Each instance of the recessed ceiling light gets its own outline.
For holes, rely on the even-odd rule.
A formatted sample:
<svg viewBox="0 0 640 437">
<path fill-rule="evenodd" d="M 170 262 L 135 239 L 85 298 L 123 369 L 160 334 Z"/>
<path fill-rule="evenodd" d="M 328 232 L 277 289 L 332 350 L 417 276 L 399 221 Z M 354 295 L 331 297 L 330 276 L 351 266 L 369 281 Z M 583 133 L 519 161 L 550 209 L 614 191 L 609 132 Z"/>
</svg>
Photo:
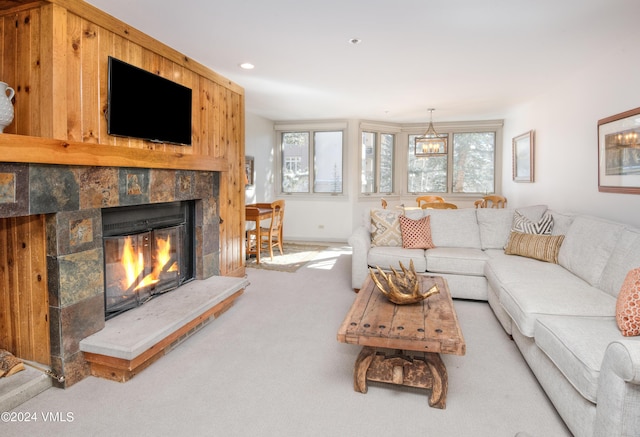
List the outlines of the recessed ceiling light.
<svg viewBox="0 0 640 437">
<path fill-rule="evenodd" d="M 249 70 L 253 69 L 256 67 L 252 64 L 247 62 L 239 64 L 239 65 L 242 69 Z"/>
<path fill-rule="evenodd" d="M 351 38 L 349 41 L 349 43 L 355 45 L 360 44 L 362 40 L 358 38 Z"/>
</svg>

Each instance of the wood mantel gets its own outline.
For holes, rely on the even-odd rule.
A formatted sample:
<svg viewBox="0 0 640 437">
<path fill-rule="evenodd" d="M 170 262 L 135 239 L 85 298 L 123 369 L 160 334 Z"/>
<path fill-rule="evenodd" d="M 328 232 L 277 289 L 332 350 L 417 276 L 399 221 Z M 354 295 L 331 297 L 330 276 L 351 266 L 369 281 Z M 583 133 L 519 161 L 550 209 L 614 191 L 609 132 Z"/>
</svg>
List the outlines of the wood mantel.
<svg viewBox="0 0 640 437">
<path fill-rule="evenodd" d="M 11 134 L 0 134 L 0 162 L 6 162 L 95 166 L 132 167 L 210 171 L 229 171 L 229 164 L 227 159 L 197 155 L 188 155 L 177 152 L 170 152 L 133 148 L 119 147 L 101 144 L 77 142 Z"/>
</svg>

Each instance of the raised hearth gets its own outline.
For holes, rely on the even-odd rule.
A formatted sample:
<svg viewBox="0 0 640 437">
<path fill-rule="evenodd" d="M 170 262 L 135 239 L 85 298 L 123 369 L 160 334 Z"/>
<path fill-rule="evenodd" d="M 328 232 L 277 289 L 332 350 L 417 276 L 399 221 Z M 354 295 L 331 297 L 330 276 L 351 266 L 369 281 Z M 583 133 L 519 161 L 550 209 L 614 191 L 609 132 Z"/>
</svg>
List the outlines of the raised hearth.
<svg viewBox="0 0 640 437">
<path fill-rule="evenodd" d="M 248 284 L 248 279 L 240 278 L 215 276 L 205 280 L 190 282 L 180 287 L 179 293 L 171 293 L 128 311 L 108 321 L 102 330 L 80 341 L 80 347 L 90 365 L 92 375 L 117 381 L 125 382 L 152 363 L 190 335 L 224 312 L 242 292 Z"/>
</svg>

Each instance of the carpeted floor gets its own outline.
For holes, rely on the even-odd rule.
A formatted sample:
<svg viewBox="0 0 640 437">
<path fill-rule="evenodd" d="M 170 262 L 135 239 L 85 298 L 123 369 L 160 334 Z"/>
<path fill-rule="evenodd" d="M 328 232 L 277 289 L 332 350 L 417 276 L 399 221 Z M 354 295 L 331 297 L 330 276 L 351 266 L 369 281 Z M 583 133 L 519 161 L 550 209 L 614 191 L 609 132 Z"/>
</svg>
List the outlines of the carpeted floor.
<svg viewBox="0 0 640 437">
<path fill-rule="evenodd" d="M 268 251 L 261 252 L 260 264 L 256 263 L 255 255 L 248 259 L 246 263 L 247 267 L 261 269 L 271 270 L 290 273 L 294 272 L 318 255 L 317 254 L 328 247 L 325 245 L 319 245 L 310 243 L 283 242 L 283 255 L 281 255 L 278 249 L 274 247 L 274 256 L 272 260 Z"/>
<path fill-rule="evenodd" d="M 352 370 L 360 347 L 336 341 L 337 331 L 355 296 L 350 283 L 351 254 L 349 247 L 329 247 L 293 274 L 259 269 L 246 269 L 250 285 L 232 308 L 125 384 L 90 377 L 66 390 L 51 388 L 13 411 L 24 420 L 0 424 L 2 437 L 36 435 L 92 436 L 178 436 L 266 437 L 275 436 L 347 437 L 398 436 L 513 437 L 520 431 L 534 437 L 565 437 L 570 435 L 513 343 L 500 326 L 486 302 L 455 300 L 455 306 L 467 346 L 466 356 L 443 355 L 449 378 L 447 409 L 428 408 L 427 391 L 370 383 L 367 395 L 353 391 Z M 42 417 L 56 417 L 66 420 L 46 421 Z M 37 419 L 26 422 L 27 414 Z"/>
</svg>

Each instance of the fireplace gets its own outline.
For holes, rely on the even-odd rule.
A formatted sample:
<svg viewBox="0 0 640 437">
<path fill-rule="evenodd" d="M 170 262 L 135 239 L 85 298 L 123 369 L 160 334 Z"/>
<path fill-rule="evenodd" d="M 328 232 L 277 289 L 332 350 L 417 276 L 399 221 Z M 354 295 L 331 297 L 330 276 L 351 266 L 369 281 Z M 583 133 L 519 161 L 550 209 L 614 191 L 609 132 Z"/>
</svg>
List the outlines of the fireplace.
<svg viewBox="0 0 640 437">
<path fill-rule="evenodd" d="M 164 271 L 162 283 L 134 298 L 136 305 L 154 295 L 165 295 L 153 300 L 157 303 L 177 297 L 187 288 L 202 284 L 220 275 L 220 218 L 218 204 L 220 185 L 220 172 L 212 171 L 0 163 L 0 243 L 10 242 L 10 256 L 0 256 L 0 272 L 5 272 L 12 281 L 8 289 L 13 295 L 31 297 L 31 301 L 14 299 L 23 306 L 5 314 L 11 316 L 4 326 L 21 326 L 29 335 L 19 335 L 10 330 L 7 339 L 20 340 L 30 355 L 21 354 L 23 358 L 50 365 L 56 375 L 64 375 L 65 381 L 56 385 L 68 387 L 90 374 L 89 365 L 80 346 L 82 340 L 105 329 L 107 323 L 111 324 L 133 312 L 128 311 L 106 322 L 105 311 L 107 288 L 106 271 L 115 267 L 106 265 L 121 255 L 112 255 L 107 245 L 124 246 L 126 236 L 132 236 L 131 244 L 144 245 L 156 236 L 163 240 L 169 239 L 172 247 L 178 247 L 171 256 L 180 258 L 178 273 Z M 117 313 L 131 305 L 129 297 L 114 305 Z"/>
<path fill-rule="evenodd" d="M 175 289 L 184 283 L 194 279 L 194 239 L 193 224 L 194 208 L 193 201 L 175 202 L 102 209 L 105 285 L 105 319 L 107 320 L 123 312 L 141 305 L 155 297 Z"/>
</svg>

